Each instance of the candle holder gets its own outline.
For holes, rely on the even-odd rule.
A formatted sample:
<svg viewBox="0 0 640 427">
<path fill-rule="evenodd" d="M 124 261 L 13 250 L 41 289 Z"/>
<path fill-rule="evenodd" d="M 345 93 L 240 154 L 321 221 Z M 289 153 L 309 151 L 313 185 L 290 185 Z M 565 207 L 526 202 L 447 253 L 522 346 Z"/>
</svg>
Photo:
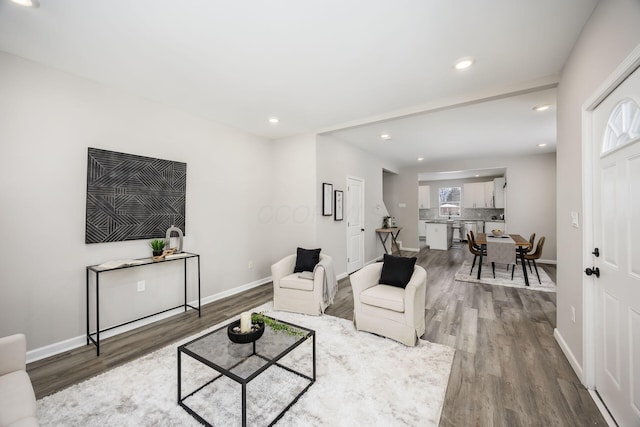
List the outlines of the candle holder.
<svg viewBox="0 0 640 427">
<path fill-rule="evenodd" d="M 240 320 L 237 320 L 228 325 L 227 329 L 227 333 L 230 340 L 235 343 L 242 344 L 251 343 L 255 341 L 260 338 L 263 334 L 265 329 L 265 323 L 261 320 L 257 320 L 252 322 L 252 326 L 250 331 L 245 333 L 239 332 L 240 324 Z M 233 329 L 238 327 L 238 331 Z M 258 326 L 254 328 L 255 324 Z"/>
</svg>

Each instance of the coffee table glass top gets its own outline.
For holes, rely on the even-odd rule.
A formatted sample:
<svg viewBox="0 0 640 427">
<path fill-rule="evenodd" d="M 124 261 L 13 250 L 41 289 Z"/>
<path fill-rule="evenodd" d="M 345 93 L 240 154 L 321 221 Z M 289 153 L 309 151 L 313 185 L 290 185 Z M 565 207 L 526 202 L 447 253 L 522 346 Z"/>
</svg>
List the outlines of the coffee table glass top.
<svg viewBox="0 0 640 427">
<path fill-rule="evenodd" d="M 245 380 L 269 364 L 277 360 L 300 343 L 314 334 L 312 330 L 278 320 L 290 326 L 300 334 L 291 335 L 285 331 L 275 331 L 270 327 L 266 325 L 264 335 L 253 343 L 243 344 L 233 343 L 227 336 L 227 325 L 181 346 L 179 350 L 185 353 L 231 377 L 235 377 L 239 380 Z M 261 357 L 250 357 L 258 353 Z M 246 362 L 251 358 L 250 364 Z M 255 343 L 255 353 L 253 347 Z"/>
</svg>

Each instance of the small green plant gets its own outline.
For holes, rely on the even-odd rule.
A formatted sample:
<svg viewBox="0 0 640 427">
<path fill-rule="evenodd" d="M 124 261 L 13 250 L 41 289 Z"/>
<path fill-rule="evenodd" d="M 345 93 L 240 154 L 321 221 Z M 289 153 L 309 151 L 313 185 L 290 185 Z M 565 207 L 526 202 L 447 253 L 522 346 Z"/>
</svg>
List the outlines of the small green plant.
<svg viewBox="0 0 640 427">
<path fill-rule="evenodd" d="M 271 327 L 274 331 L 279 332 L 283 332 L 291 336 L 305 336 L 306 332 L 303 331 L 284 323 L 280 322 L 261 313 L 252 313 L 252 322 L 260 321 L 264 322 L 267 326 Z"/>
<path fill-rule="evenodd" d="M 153 251 L 163 251 L 163 250 L 165 246 L 165 240 L 155 239 L 149 243 Z"/>
</svg>

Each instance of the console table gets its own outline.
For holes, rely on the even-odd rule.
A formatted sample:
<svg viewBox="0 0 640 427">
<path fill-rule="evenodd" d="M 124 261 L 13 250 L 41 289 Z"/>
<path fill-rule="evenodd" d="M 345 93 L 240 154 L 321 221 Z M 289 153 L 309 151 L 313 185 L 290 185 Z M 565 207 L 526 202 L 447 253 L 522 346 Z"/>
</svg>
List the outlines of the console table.
<svg viewBox="0 0 640 427">
<path fill-rule="evenodd" d="M 153 261 L 152 258 L 145 258 L 133 260 L 134 264 L 122 265 L 112 268 L 99 265 L 86 266 L 86 329 L 87 345 L 93 343 L 96 347 L 97 356 L 100 356 L 100 333 L 138 321 L 178 308 L 183 307 L 185 312 L 190 308 L 198 311 L 198 317 L 201 317 L 201 298 L 200 275 L 200 255 L 186 252 L 182 252 L 160 261 Z M 184 304 L 173 307 L 104 329 L 100 329 L 100 306 L 99 302 L 100 292 L 100 276 L 101 274 L 119 270 L 144 266 L 155 265 L 168 262 L 180 261 L 183 260 L 184 266 Z M 195 307 L 187 303 L 187 260 L 195 258 L 197 262 L 198 292 L 198 306 Z M 90 275 L 92 272 L 95 276 L 95 317 L 96 327 L 95 332 L 91 332 L 90 327 Z"/>
<path fill-rule="evenodd" d="M 402 228 L 403 227 L 391 227 L 387 228 L 380 228 L 375 230 L 383 246 L 384 251 L 388 254 L 386 246 L 386 242 L 390 234 L 392 239 L 391 252 L 393 255 L 393 246 L 395 246 L 400 255 L 400 249 L 397 243 L 397 238 Z M 384 240 L 383 236 L 384 234 Z"/>
</svg>

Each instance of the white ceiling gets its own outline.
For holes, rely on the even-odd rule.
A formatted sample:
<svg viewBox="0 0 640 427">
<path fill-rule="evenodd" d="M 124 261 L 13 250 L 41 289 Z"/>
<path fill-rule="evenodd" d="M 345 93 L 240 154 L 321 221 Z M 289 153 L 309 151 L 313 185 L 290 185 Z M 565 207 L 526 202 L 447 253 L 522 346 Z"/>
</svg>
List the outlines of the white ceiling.
<svg viewBox="0 0 640 427">
<path fill-rule="evenodd" d="M 530 109 L 538 97 L 555 101 L 553 90 L 457 108 L 451 106 L 530 89 L 554 86 L 566 59 L 597 0 L 459 0 L 455 1 L 417 0 L 273 0 L 269 1 L 173 0 L 40 0 L 40 8 L 28 9 L 0 0 L 0 49 L 196 115 L 271 139 L 309 132 L 326 132 L 382 155 L 394 156 L 399 164 L 411 164 L 418 155 L 431 159 L 479 153 L 517 153 L 519 144 L 528 153 L 535 142 L 555 143 L 555 109 L 535 117 Z M 472 55 L 477 63 L 466 71 L 452 69 L 455 59 Z M 379 132 L 385 128 L 392 132 L 392 144 L 380 145 Z M 444 107 L 444 111 L 398 120 L 391 119 Z M 268 117 L 277 115 L 281 123 L 270 126 Z M 383 124 L 362 125 L 384 119 Z"/>
</svg>

